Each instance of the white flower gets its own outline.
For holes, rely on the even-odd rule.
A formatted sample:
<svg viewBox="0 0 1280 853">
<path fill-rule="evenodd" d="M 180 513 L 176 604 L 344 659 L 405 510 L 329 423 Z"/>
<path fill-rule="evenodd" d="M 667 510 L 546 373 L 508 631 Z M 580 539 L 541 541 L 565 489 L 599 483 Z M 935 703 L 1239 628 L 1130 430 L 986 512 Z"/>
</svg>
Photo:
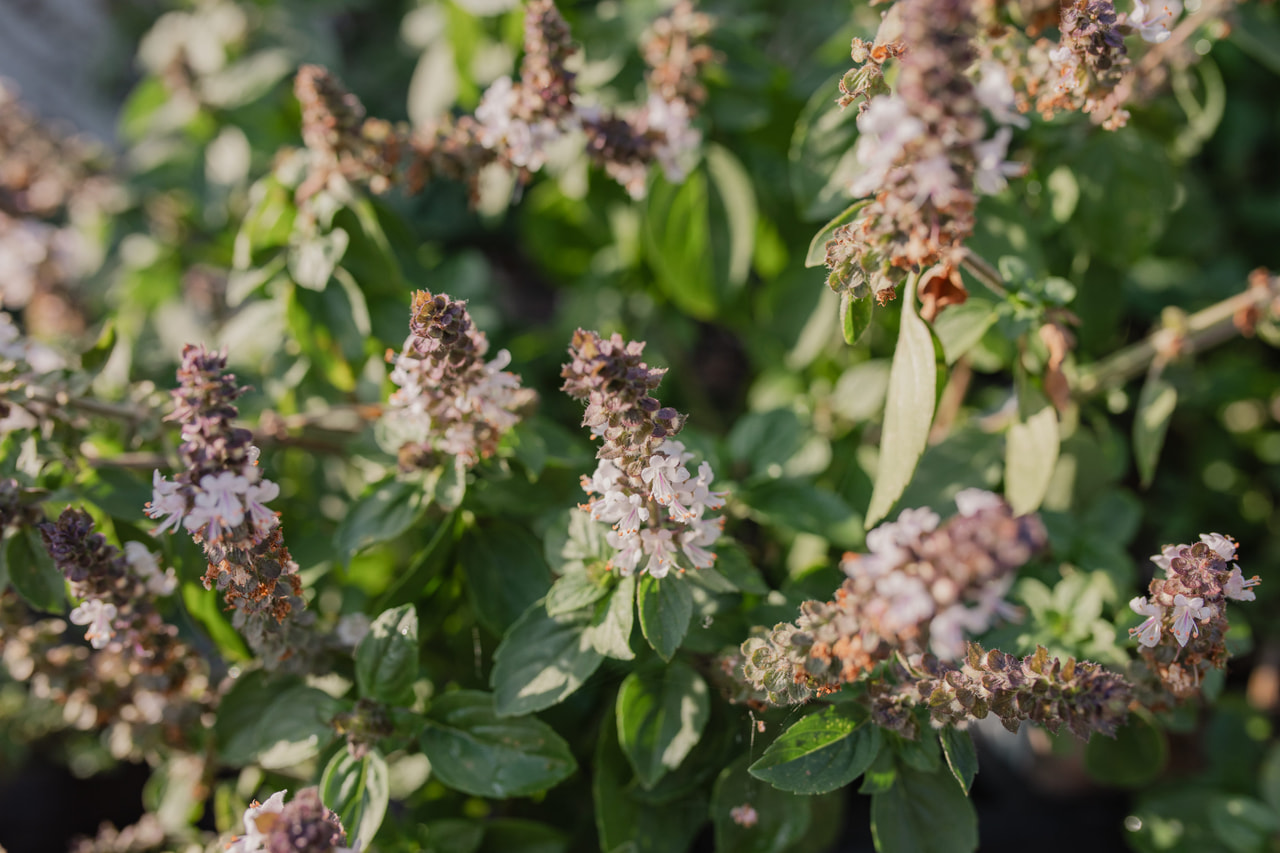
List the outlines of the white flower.
<svg viewBox="0 0 1280 853">
<path fill-rule="evenodd" d="M 856 197 L 871 195 L 880 189 L 893 165 L 905 146 L 925 132 L 924 122 L 910 114 L 907 103 L 895 95 L 873 98 L 856 122 L 860 133 L 853 153 L 865 170 L 850 184 L 850 193 Z"/>
<path fill-rule="evenodd" d="M 1173 623 L 1171 630 L 1180 645 L 1184 648 L 1190 637 L 1200 634 L 1195 620 L 1208 618 L 1212 613 L 1211 608 L 1205 607 L 1203 599 L 1199 597 L 1188 599 L 1182 593 L 1174 596 Z"/>
<path fill-rule="evenodd" d="M 1171 35 L 1171 27 L 1182 12 L 1182 0 L 1154 0 L 1150 5 L 1140 0 L 1134 0 L 1134 10 L 1128 17 L 1129 23 L 1137 29 L 1141 37 L 1147 42 L 1158 44 L 1168 40 Z"/>
<path fill-rule="evenodd" d="M 1153 555 L 1150 559 L 1156 566 L 1166 572 L 1167 575 L 1172 576 L 1171 560 L 1177 555 L 1178 550 L 1177 546 L 1169 545 L 1163 547 L 1161 555 Z"/>
<path fill-rule="evenodd" d="M 1000 192 L 1007 186 L 1007 177 L 1022 175 L 1024 169 L 1023 164 L 1004 160 L 1013 131 L 1007 127 L 1001 127 L 992 138 L 974 146 L 974 153 L 977 161 L 974 177 L 975 186 L 980 192 L 990 195 Z"/>
<path fill-rule="evenodd" d="M 1227 581 L 1223 586 L 1223 592 L 1226 597 L 1236 600 L 1253 601 L 1256 597 L 1250 588 L 1260 584 L 1260 580 L 1256 575 L 1246 581 L 1238 565 L 1233 567 Z"/>
<path fill-rule="evenodd" d="M 235 837 L 226 848 L 227 853 L 254 853 L 265 850 L 269 832 L 283 810 L 286 791 L 279 791 L 270 796 L 266 802 L 260 804 L 255 800 L 245 812 L 243 818 L 245 835 Z"/>
<path fill-rule="evenodd" d="M 976 488 L 969 488 L 961 491 L 956 494 L 954 499 L 958 513 L 963 516 L 972 516 L 986 510 L 1002 508 L 1004 502 L 999 496 L 992 492 Z"/>
<path fill-rule="evenodd" d="M 118 612 L 116 605 L 96 599 L 88 599 L 71 611 L 69 618 L 73 624 L 87 626 L 85 637 L 95 649 L 104 649 L 116 634 L 112 623 Z"/>
<path fill-rule="evenodd" d="M 634 573 L 643 555 L 643 540 L 639 535 L 628 537 L 623 537 L 615 531 L 610 531 L 606 533 L 606 542 L 618 552 L 611 562 L 613 566 L 617 568 L 621 577 L 627 577 Z"/>
<path fill-rule="evenodd" d="M 179 484 L 166 480 L 157 469 L 153 474 L 153 497 L 146 507 L 145 512 L 152 519 L 165 519 L 162 524 L 151 531 L 153 536 L 172 528 L 175 532 L 181 526 L 187 509 L 185 497 L 178 491 Z"/>
<path fill-rule="evenodd" d="M 1148 602 L 1147 597 L 1136 597 L 1131 600 L 1129 605 L 1134 612 L 1149 617 L 1138 626 L 1129 630 L 1130 637 L 1136 637 L 1141 645 L 1148 647 L 1153 647 L 1159 643 L 1162 627 L 1164 608 L 1153 602 Z"/>
<path fill-rule="evenodd" d="M 687 530 L 681 534 L 681 544 L 683 551 L 695 568 L 708 568 L 713 565 L 716 558 L 715 554 L 707 549 L 719 539 L 723 530 L 723 517 L 707 520 L 696 520 L 690 523 Z"/>
<path fill-rule="evenodd" d="M 914 163 L 910 169 L 917 190 L 913 201 L 917 206 L 930 199 L 937 207 L 943 207 L 949 204 L 956 189 L 956 174 L 947 155 L 940 154 Z"/>
<path fill-rule="evenodd" d="M 494 81 L 485 92 L 475 112 L 475 116 L 480 125 L 477 136 L 481 145 L 492 150 L 502 149 L 509 161 L 516 166 L 536 171 L 545 163 L 545 149 L 561 135 L 554 122 L 543 120 L 531 124 L 515 116 L 514 111 L 519 102 L 519 93 L 510 77 L 505 76 Z"/>
<path fill-rule="evenodd" d="M 980 66 L 981 77 L 974 90 L 975 97 L 990 113 L 997 123 L 1011 125 L 1024 128 L 1029 125 L 1029 119 L 1015 111 L 1015 92 L 1004 67 L 999 62 L 987 61 Z"/>
<path fill-rule="evenodd" d="M 643 570 L 655 578 L 662 578 L 666 576 L 675 561 L 676 546 L 673 540 L 673 532 L 668 529 L 660 529 L 646 528 L 640 531 L 640 535 L 644 552 L 649 558 Z"/>
<path fill-rule="evenodd" d="M 1231 561 L 1236 557 L 1237 545 L 1230 537 L 1215 533 L 1200 535 L 1200 540 L 1225 561 Z"/>
<path fill-rule="evenodd" d="M 933 615 L 936 609 L 936 603 L 923 582 L 917 577 L 900 572 L 892 572 L 880 578 L 876 583 L 875 591 L 883 600 L 879 608 L 881 626 L 889 633 L 898 634 L 916 626 Z"/>
<path fill-rule="evenodd" d="M 176 587 L 177 579 L 173 567 L 162 572 L 156 556 L 140 542 L 131 541 L 124 544 L 124 554 L 129 565 L 144 582 L 148 591 L 153 595 L 164 596 L 170 595 Z"/>
<path fill-rule="evenodd" d="M 655 146 L 655 155 L 668 181 L 672 183 L 678 183 L 684 180 L 701 143 L 701 133 L 691 125 L 688 103 L 682 99 L 667 100 L 655 93 L 650 95 L 644 114 L 644 124 L 648 129 L 662 134 L 662 139 Z"/>
<path fill-rule="evenodd" d="M 267 502 L 275 499 L 279 494 L 279 486 L 272 481 L 264 479 L 259 482 L 248 486 L 244 493 L 244 505 L 253 524 L 258 531 L 264 533 L 274 527 L 279 522 L 276 513 L 266 506 Z"/>
<path fill-rule="evenodd" d="M 214 541 L 220 538 L 223 527 L 234 528 L 244 521 L 245 509 L 243 497 L 249 486 L 246 477 L 227 472 L 202 476 L 199 490 L 195 497 L 195 504 L 184 523 L 188 531 L 195 533 L 208 525 L 203 535 L 205 540 Z"/>
<path fill-rule="evenodd" d="M 659 450 L 650 457 L 649 465 L 641 472 L 641 478 L 650 488 L 653 499 L 664 506 L 670 506 L 676 498 L 675 486 L 679 485 L 689 478 L 689 472 L 682 465 L 680 455 L 669 455 Z"/>
<path fill-rule="evenodd" d="M 677 522 L 686 523 L 702 517 L 706 509 L 718 509 L 724 506 L 726 492 L 711 492 L 709 487 L 715 476 L 709 463 L 704 460 L 699 467 L 697 478 L 689 478 L 678 484 L 675 489 L 675 497 L 669 504 L 669 516 Z"/>
<path fill-rule="evenodd" d="M 906 559 L 908 555 L 903 547 L 916 543 L 925 534 L 934 531 L 940 522 L 938 514 L 926 507 L 903 510 L 895 522 L 886 522 L 866 534 L 866 547 L 872 554 L 897 563 Z"/>
</svg>

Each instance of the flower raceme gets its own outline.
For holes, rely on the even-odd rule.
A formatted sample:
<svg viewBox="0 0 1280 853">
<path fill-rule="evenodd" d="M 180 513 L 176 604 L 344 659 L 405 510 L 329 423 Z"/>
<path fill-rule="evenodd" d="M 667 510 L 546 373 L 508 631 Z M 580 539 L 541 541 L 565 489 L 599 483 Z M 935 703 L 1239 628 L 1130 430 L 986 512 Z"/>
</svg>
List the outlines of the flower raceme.
<svg viewBox="0 0 1280 853">
<path fill-rule="evenodd" d="M 707 511 L 723 508 L 726 494 L 711 489 L 715 473 L 705 460 L 692 472 L 689 467 L 694 457 L 681 442 L 670 438 L 683 426 L 684 417 L 651 396 L 665 371 L 648 367 L 640 358 L 644 344 L 624 341 L 618 334 L 603 340 L 596 332 L 577 331 L 570 349 L 572 360 L 563 367 L 564 391 L 588 403 L 583 422 L 602 443 L 595 472 L 582 478 L 582 486 L 591 498 L 583 507 L 594 520 L 612 525 L 605 539 L 615 553 L 609 564 L 626 577 L 638 571 L 662 579 L 672 570 L 708 568 L 715 562 L 713 548 L 723 529 L 723 517 L 707 517 Z"/>
<path fill-rule="evenodd" d="M 1211 667 L 1224 667 L 1228 656 L 1225 639 L 1228 622 L 1226 615 L 1226 600 L 1249 601 L 1256 599 L 1252 589 L 1261 582 L 1257 576 L 1246 579 L 1236 563 L 1237 545 L 1230 537 L 1213 533 L 1200 535 L 1200 541 L 1191 545 L 1169 545 L 1150 559 L 1166 576 L 1150 581 L 1148 596 L 1132 598 L 1129 608 L 1146 619 L 1128 632 L 1137 641 L 1145 665 L 1176 698 L 1192 695 L 1198 691 L 1201 675 Z"/>
<path fill-rule="evenodd" d="M 235 836 L 226 846 L 227 853 L 357 853 L 359 847 L 348 847 L 346 833 L 336 814 L 324 806 L 317 788 L 301 789 L 291 802 L 285 803 L 286 791 L 277 791 L 264 802 L 253 801 L 243 814 L 244 835 Z"/>
</svg>

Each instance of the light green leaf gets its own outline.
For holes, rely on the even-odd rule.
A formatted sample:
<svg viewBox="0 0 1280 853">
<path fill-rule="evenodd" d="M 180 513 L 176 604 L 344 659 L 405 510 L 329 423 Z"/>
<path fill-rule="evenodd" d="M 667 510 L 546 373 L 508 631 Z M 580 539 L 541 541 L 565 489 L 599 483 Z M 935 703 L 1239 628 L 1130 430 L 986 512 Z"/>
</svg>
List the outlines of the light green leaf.
<svg viewBox="0 0 1280 853">
<path fill-rule="evenodd" d="M 660 580 L 646 574 L 638 582 L 638 602 L 641 628 L 646 639 L 664 660 L 670 661 L 686 635 L 692 615 L 693 604 L 691 594 L 686 581 L 677 575 L 670 575 Z"/>
<path fill-rule="evenodd" d="M 953 364 L 980 342 L 987 331 L 999 319 L 993 302 L 977 297 L 971 297 L 961 304 L 949 306 L 937 316 L 933 323 L 933 330 L 942 345 L 947 365 Z"/>
<path fill-rule="evenodd" d="M 835 705 L 805 717 L 779 736 L 749 769 L 751 775 L 781 790 L 808 795 L 825 793 L 843 787 L 868 770 L 881 748 L 880 728 L 867 723 L 865 713 L 858 714 L 851 706 Z"/>
<path fill-rule="evenodd" d="M 890 373 L 879 465 L 864 525 L 869 529 L 885 518 L 910 481 L 920 457 L 925 449 L 934 413 L 936 397 L 937 369 L 933 337 L 927 325 L 915 311 L 915 278 L 911 277 L 904 288 L 901 326 Z"/>
<path fill-rule="evenodd" d="M 842 330 L 846 344 L 855 345 L 871 324 L 874 305 L 873 299 L 869 296 L 859 299 L 852 297 L 850 291 L 846 290 L 841 295 L 841 306 Z"/>
<path fill-rule="evenodd" d="M 782 853 L 806 833 L 811 819 L 811 800 L 807 797 L 788 793 L 761 784 L 748 773 L 749 756 L 743 756 L 722 771 L 714 786 L 710 806 L 717 851 L 740 853 Z M 754 825 L 746 826 L 733 819 L 733 809 L 745 806 L 754 809 L 757 819 Z"/>
<path fill-rule="evenodd" d="M 431 761 L 433 776 L 447 786 L 476 796 L 501 799 L 534 794 L 548 789 L 572 775 L 577 765 L 567 744 L 551 727 L 532 717 L 513 718 L 497 713 L 492 695 L 478 691 L 459 691 L 443 695 L 434 701 L 419 740 L 423 751 Z"/>
<path fill-rule="evenodd" d="M 679 766 L 699 740 L 710 713 L 709 691 L 705 682 L 692 668 L 680 661 L 659 669 L 646 669 L 631 673 L 623 682 L 617 697 L 616 712 L 620 745 L 633 767 L 642 786 L 650 789 L 669 771 Z"/>
<path fill-rule="evenodd" d="M 1015 514 L 1024 514 L 1037 510 L 1048 490 L 1059 452 L 1059 431 L 1057 413 L 1053 406 L 1047 404 L 1031 416 L 1010 426 L 1006 438 L 1005 495 Z"/>
<path fill-rule="evenodd" d="M 393 475 L 369 487 L 365 492 L 347 511 L 335 534 L 336 559 L 345 564 L 357 553 L 376 544 L 390 540 L 400 535 L 421 518 L 432 500 L 432 493 L 424 490 L 422 484 L 398 480 Z"/>
<path fill-rule="evenodd" d="M 368 633 L 362 638 L 355 652 L 356 676 L 360 696 L 394 706 L 411 704 L 413 699 L 413 684 L 417 678 L 419 666 L 418 645 L 418 618 L 413 604 L 406 604 L 382 613 L 373 622 Z"/>
<path fill-rule="evenodd" d="M 546 608 L 549 615 L 554 616 L 565 614 L 588 607 L 606 596 L 610 591 L 609 586 L 599 580 L 594 579 L 584 572 L 575 572 L 559 577 L 551 587 L 546 597 Z"/>
<path fill-rule="evenodd" d="M 1133 426 L 1133 445 L 1135 461 L 1144 488 L 1150 485 L 1155 473 L 1159 457 L 1171 418 L 1176 407 L 1178 395 L 1176 388 L 1157 374 L 1152 374 L 1145 382 L 1138 397 Z"/>
<path fill-rule="evenodd" d="M 347 845 L 354 848 L 368 849 L 384 818 L 390 797 L 389 776 L 385 761 L 377 751 L 372 750 L 359 759 L 352 758 L 347 749 L 340 749 L 333 757 L 323 771 L 320 784 L 321 798 L 325 806 L 336 812 L 347 833 Z"/>
<path fill-rule="evenodd" d="M 599 654 L 621 660 L 632 660 L 636 656 L 629 645 L 634 623 L 636 588 L 636 576 L 622 577 L 610 594 L 607 602 L 597 603 L 595 615 L 586 633 L 592 646 Z"/>
<path fill-rule="evenodd" d="M 1249 797 L 1221 794 L 1216 794 L 1210 800 L 1208 810 L 1210 826 L 1215 836 L 1223 842 L 1232 853 L 1255 853 L 1267 849 L 1267 838 L 1280 830 L 1280 814 L 1261 802 Z"/>
<path fill-rule="evenodd" d="M 717 266 L 723 279 L 722 291 L 737 288 L 745 282 L 749 272 L 754 248 L 758 214 L 756 199 L 751 178 L 737 157 L 722 145 L 712 144 L 707 147 L 705 155 L 708 172 L 717 194 L 720 210 L 712 210 L 713 222 L 723 221 L 727 227 L 723 236 L 712 230 L 712 240 L 717 256 Z"/>
<path fill-rule="evenodd" d="M 548 615 L 542 602 L 537 602 L 509 629 L 495 652 L 491 681 L 495 691 L 494 701 L 499 715 L 507 716 L 529 713 L 555 705 L 579 688 L 599 666 L 604 657 L 594 648 L 589 635 L 590 615 L 579 612 L 555 617 Z"/>
<path fill-rule="evenodd" d="M 880 853 L 968 853 L 977 849 L 978 840 L 976 814 L 971 803 L 949 773 L 928 773 L 900 766 L 893 786 L 886 791 L 874 795 L 872 802 L 872 829 L 876 850 Z"/>
<path fill-rule="evenodd" d="M 339 227 L 325 234 L 301 239 L 291 246 L 288 261 L 289 270 L 293 279 L 299 286 L 316 291 L 324 290 L 346 251 L 349 241 L 348 233 Z"/>
<path fill-rule="evenodd" d="M 833 239 L 834 233 L 838 228 L 853 221 L 861 209 L 870 203 L 871 199 L 864 199 L 855 202 L 839 213 L 832 219 L 812 238 L 806 254 L 805 263 L 806 269 L 826 265 L 826 247 L 828 242 Z"/>
</svg>

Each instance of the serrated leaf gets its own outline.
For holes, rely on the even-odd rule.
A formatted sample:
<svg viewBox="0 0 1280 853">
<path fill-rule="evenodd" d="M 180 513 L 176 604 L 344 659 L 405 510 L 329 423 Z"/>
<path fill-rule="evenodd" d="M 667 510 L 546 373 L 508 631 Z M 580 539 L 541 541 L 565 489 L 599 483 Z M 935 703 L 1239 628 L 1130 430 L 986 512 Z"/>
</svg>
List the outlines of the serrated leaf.
<svg viewBox="0 0 1280 853">
<path fill-rule="evenodd" d="M 616 714 L 620 745 L 635 771 L 641 785 L 649 790 L 669 771 L 679 766 L 700 739 L 710 713 L 709 691 L 705 682 L 687 663 L 675 662 L 659 670 L 648 669 L 631 673 L 623 682 L 616 699 Z"/>
<path fill-rule="evenodd" d="M 939 737 L 948 766 L 965 794 L 969 793 L 974 778 L 978 770 L 977 754 L 972 737 L 968 731 L 962 731 L 949 726 L 939 732 Z"/>
<path fill-rule="evenodd" d="M 321 799 L 325 806 L 336 812 L 347 834 L 347 846 L 357 849 L 368 849 L 384 818 L 390 798 L 389 774 L 385 761 L 376 750 L 371 750 L 359 759 L 353 758 L 346 749 L 340 749 L 324 768 L 320 784 Z"/>
<path fill-rule="evenodd" d="M 1156 471 L 1158 460 L 1173 413 L 1176 407 L 1178 395 L 1175 387 L 1157 375 L 1151 375 L 1144 384 L 1138 397 L 1133 426 L 1133 446 L 1135 461 L 1144 488 L 1150 485 Z"/>
<path fill-rule="evenodd" d="M 807 797 L 796 795 L 762 785 L 747 772 L 750 756 L 742 756 L 719 775 L 713 788 L 710 810 L 715 834 L 716 850 L 737 853 L 783 853 L 806 833 L 811 819 L 811 800 Z M 756 821 L 750 827 L 734 820 L 733 809 L 747 805 L 755 811 Z"/>
<path fill-rule="evenodd" d="M 491 681 L 495 691 L 494 701 L 499 715 L 506 716 L 535 712 L 556 704 L 579 688 L 599 666 L 604 657 L 593 647 L 589 633 L 591 616 L 580 612 L 554 617 L 547 615 L 543 602 L 537 602 L 508 630 L 495 652 Z"/>
<path fill-rule="evenodd" d="M 413 699 L 413 685 L 417 677 L 419 668 L 418 639 L 418 616 L 412 603 L 382 612 L 373 622 L 369 631 L 361 640 L 355 652 L 356 676 L 360 696 L 394 706 L 411 704 Z"/>
<path fill-rule="evenodd" d="M 978 839 L 976 814 L 971 803 L 949 773 L 928 773 L 905 767 L 900 769 L 892 787 L 872 797 L 872 831 L 876 849 L 880 853 L 968 853 L 977 849 Z"/>
<path fill-rule="evenodd" d="M 601 655 L 621 660 L 632 660 L 636 656 L 629 645 L 634 623 L 636 588 L 636 577 L 632 575 L 621 579 L 609 595 L 607 602 L 597 603 L 595 615 L 586 633 L 592 646 Z"/>
<path fill-rule="evenodd" d="M 868 296 L 860 299 L 854 297 L 847 290 L 841 294 L 841 319 L 843 336 L 848 345 L 855 345 L 871 324 L 874 305 L 872 298 Z"/>
<path fill-rule="evenodd" d="M 749 769 L 750 774 L 781 790 L 808 795 L 825 793 L 843 787 L 868 770 L 881 750 L 880 728 L 866 722 L 866 717 L 849 706 L 831 706 L 797 722 L 780 735 Z"/>
<path fill-rule="evenodd" d="M 533 794 L 546 790 L 572 775 L 577 765 L 567 744 L 551 727 L 532 717 L 513 718 L 497 713 L 492 695 L 478 691 L 459 691 L 443 695 L 434 701 L 428 715 L 428 722 L 420 737 L 421 747 L 431 762 L 433 776 L 447 786 L 476 796 L 502 799 Z"/>
<path fill-rule="evenodd" d="M 904 289 L 901 327 L 890 371 L 879 465 L 864 525 L 869 529 L 886 517 L 911 480 L 920 457 L 924 452 L 933 418 L 936 398 L 937 366 L 933 337 L 927 325 L 918 315 L 915 308 L 915 281 L 912 277 Z"/>
<path fill-rule="evenodd" d="M 1016 515 L 1026 514 L 1038 509 L 1048 490 L 1059 453 L 1059 428 L 1056 410 L 1050 405 L 1046 405 L 1029 417 L 1010 426 L 1006 438 L 1005 481 L 1005 496 Z"/>
<path fill-rule="evenodd" d="M 660 580 L 646 574 L 638 581 L 637 594 L 641 628 L 644 636 L 654 650 L 665 660 L 670 661 L 686 635 L 692 615 L 693 605 L 692 597 L 686 581 L 677 575 L 670 575 Z"/>
</svg>

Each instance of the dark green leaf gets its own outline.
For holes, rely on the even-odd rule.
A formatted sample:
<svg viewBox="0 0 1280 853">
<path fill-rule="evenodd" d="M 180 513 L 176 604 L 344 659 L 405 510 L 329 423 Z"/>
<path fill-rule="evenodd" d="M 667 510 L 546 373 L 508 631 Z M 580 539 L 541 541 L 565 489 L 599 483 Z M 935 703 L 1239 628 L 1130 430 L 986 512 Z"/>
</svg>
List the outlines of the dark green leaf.
<svg viewBox="0 0 1280 853">
<path fill-rule="evenodd" d="M 933 337 L 927 325 L 916 313 L 914 280 L 910 279 L 904 290 L 901 326 L 891 368 L 879 462 L 871 499 L 864 522 L 868 530 L 886 517 L 910 481 L 926 444 L 935 409 L 937 370 Z"/>
<path fill-rule="evenodd" d="M 665 660 L 670 661 L 686 635 L 692 615 L 693 604 L 691 594 L 686 581 L 677 575 L 670 575 L 662 579 L 656 579 L 646 573 L 638 582 L 637 594 L 640 622 L 643 634 L 653 648 Z"/>
<path fill-rule="evenodd" d="M 432 499 L 432 494 L 424 492 L 422 484 L 398 480 L 393 476 L 372 485 L 348 510 L 334 535 L 338 561 L 344 564 L 355 554 L 373 545 L 393 539 L 407 530 L 423 516 Z"/>
<path fill-rule="evenodd" d="M 86 371 L 92 373 L 98 371 L 110 357 L 115 347 L 117 339 L 116 321 L 109 319 L 104 325 L 94 345 L 88 350 L 81 354 L 80 360 L 82 368 Z"/>
<path fill-rule="evenodd" d="M 347 846 L 367 850 L 384 818 L 390 797 L 388 769 L 385 760 L 373 749 L 360 759 L 352 758 L 347 749 L 340 749 L 333 757 L 323 771 L 320 784 L 321 798 L 326 807 L 336 812 L 347 834 Z"/>
<path fill-rule="evenodd" d="M 939 737 L 948 766 L 966 794 L 970 791 L 974 777 L 978 771 L 977 753 L 970 733 L 951 727 L 939 731 Z"/>
<path fill-rule="evenodd" d="M 459 561 L 467 576 L 469 597 L 481 623 L 498 635 L 503 633 L 536 601 L 546 595 L 551 586 L 551 576 L 543 557 L 539 543 L 527 530 L 510 522 L 500 520 L 480 524 L 468 530 L 460 545 Z"/>
<path fill-rule="evenodd" d="M 6 560 L 11 585 L 34 610 L 59 614 L 66 604 L 65 580 L 46 550 L 40 536 L 34 529 L 26 528 L 11 535 L 7 544 Z"/>
<path fill-rule="evenodd" d="M 1259 781 L 1258 788 L 1262 798 L 1280 815 L 1280 741 L 1273 744 L 1263 761 L 1259 771 Z"/>
<path fill-rule="evenodd" d="M 1139 395 L 1133 423 L 1133 447 L 1135 460 L 1143 487 L 1149 486 L 1154 476 L 1166 433 L 1177 403 L 1178 394 L 1174 386 L 1157 375 L 1151 375 L 1146 380 Z"/>
<path fill-rule="evenodd" d="M 1280 814 L 1263 803 L 1249 797 L 1219 794 L 1210 799 L 1208 811 L 1210 825 L 1215 836 L 1223 842 L 1232 853 L 1254 853 L 1267 849 L 1267 839 L 1280 830 Z"/>
<path fill-rule="evenodd" d="M 1139 787 L 1159 776 L 1167 758 L 1167 747 L 1164 733 L 1143 715 L 1135 713 L 1130 715 L 1128 724 L 1119 729 L 1114 739 L 1098 736 L 1091 737 L 1085 749 L 1085 768 L 1099 783 L 1121 787 Z"/>
<path fill-rule="evenodd" d="M 679 766 L 699 740 L 710 713 L 709 691 L 703 679 L 688 665 L 677 661 L 661 669 L 646 669 L 631 673 L 623 682 L 617 697 L 616 710 L 620 745 L 631 763 L 642 786 L 652 788 L 663 775 Z"/>
<path fill-rule="evenodd" d="M 706 818 L 706 795 L 697 790 L 662 804 L 644 802 L 635 796 L 631 767 L 619 748 L 614 715 L 605 715 L 595 754 L 592 788 L 596 823 L 602 851 L 628 850 L 632 853 L 683 853 L 689 846 Z"/>
<path fill-rule="evenodd" d="M 771 466 L 782 466 L 802 447 L 808 434 L 808 430 L 797 414 L 789 408 L 780 408 L 764 412 L 748 413 L 737 419 L 727 438 L 727 447 L 732 459 L 748 464 L 753 472 L 766 472 Z"/>
<path fill-rule="evenodd" d="M 977 848 L 978 840 L 976 815 L 971 803 L 949 773 L 927 773 L 903 767 L 889 790 L 874 795 L 872 802 L 872 833 L 878 853 L 969 853 Z"/>
<path fill-rule="evenodd" d="M 458 515 L 456 511 L 441 521 L 426 546 L 415 555 L 407 570 L 397 576 L 387 589 L 377 600 L 373 609 L 378 610 L 395 606 L 416 599 L 428 578 L 443 570 L 450 563 L 457 541 Z"/>
<path fill-rule="evenodd" d="M 795 530 L 830 537 L 833 527 L 847 522 L 854 513 L 840 497 L 799 477 L 761 480 L 751 484 L 738 493 L 737 498 L 763 516 L 765 521 Z"/>
<path fill-rule="evenodd" d="M 507 632 L 495 653 L 491 681 L 495 691 L 495 704 L 500 715 L 507 716 L 529 713 L 555 705 L 572 693 L 598 668 L 603 658 L 593 646 L 589 634 L 590 616 L 581 612 L 551 618 L 541 601 L 533 605 Z"/>
<path fill-rule="evenodd" d="M 850 292 L 846 290 L 841 295 L 841 305 L 842 331 L 846 343 L 852 346 L 856 344 L 871 324 L 874 305 L 873 300 L 870 296 L 859 299 L 852 296 Z"/>
<path fill-rule="evenodd" d="M 360 696 L 395 706 L 412 704 L 413 698 L 413 684 L 417 678 L 419 665 L 418 646 L 418 618 L 413 604 L 406 604 L 397 608 L 383 612 L 373 622 L 368 633 L 362 638 L 355 652 L 356 676 Z"/>
<path fill-rule="evenodd" d="M 751 775 L 768 782 L 776 788 L 798 794 L 821 794 L 843 787 L 868 770 L 881 748 L 880 729 L 866 722 L 866 713 L 858 713 L 850 706 L 830 706 L 797 722 L 780 735 L 750 768 Z"/>
<path fill-rule="evenodd" d="M 482 823 L 470 820 L 445 818 L 421 824 L 418 831 L 417 840 L 422 847 L 422 853 L 475 853 L 479 850 L 485 834 L 485 827 Z"/>
<path fill-rule="evenodd" d="M 565 853 L 569 846 L 569 839 L 563 831 L 535 821 L 512 818 L 499 818 L 486 821 L 483 840 L 478 853 Z"/>
<path fill-rule="evenodd" d="M 716 544 L 717 559 L 715 565 L 716 570 L 740 591 L 758 595 L 767 595 L 771 589 L 759 570 L 751 561 L 741 546 L 726 537 Z"/>
<path fill-rule="evenodd" d="M 811 816 L 810 798 L 784 792 L 761 784 L 747 772 L 750 756 L 743 756 L 724 770 L 716 780 L 710 806 L 717 851 L 740 853 L 782 853 L 807 832 Z M 733 809 L 747 806 L 755 811 L 756 823 L 748 826 L 734 819 Z"/>
<path fill-rule="evenodd" d="M 477 691 L 459 691 L 446 694 L 435 700 L 429 712 L 429 720 L 420 737 L 422 749 L 431 762 L 433 776 L 449 787 L 477 796 L 501 799 L 534 794 L 552 787 L 572 775 L 577 766 L 567 744 L 549 726 L 531 717 L 512 718 L 498 715 L 492 695 Z"/>
</svg>

